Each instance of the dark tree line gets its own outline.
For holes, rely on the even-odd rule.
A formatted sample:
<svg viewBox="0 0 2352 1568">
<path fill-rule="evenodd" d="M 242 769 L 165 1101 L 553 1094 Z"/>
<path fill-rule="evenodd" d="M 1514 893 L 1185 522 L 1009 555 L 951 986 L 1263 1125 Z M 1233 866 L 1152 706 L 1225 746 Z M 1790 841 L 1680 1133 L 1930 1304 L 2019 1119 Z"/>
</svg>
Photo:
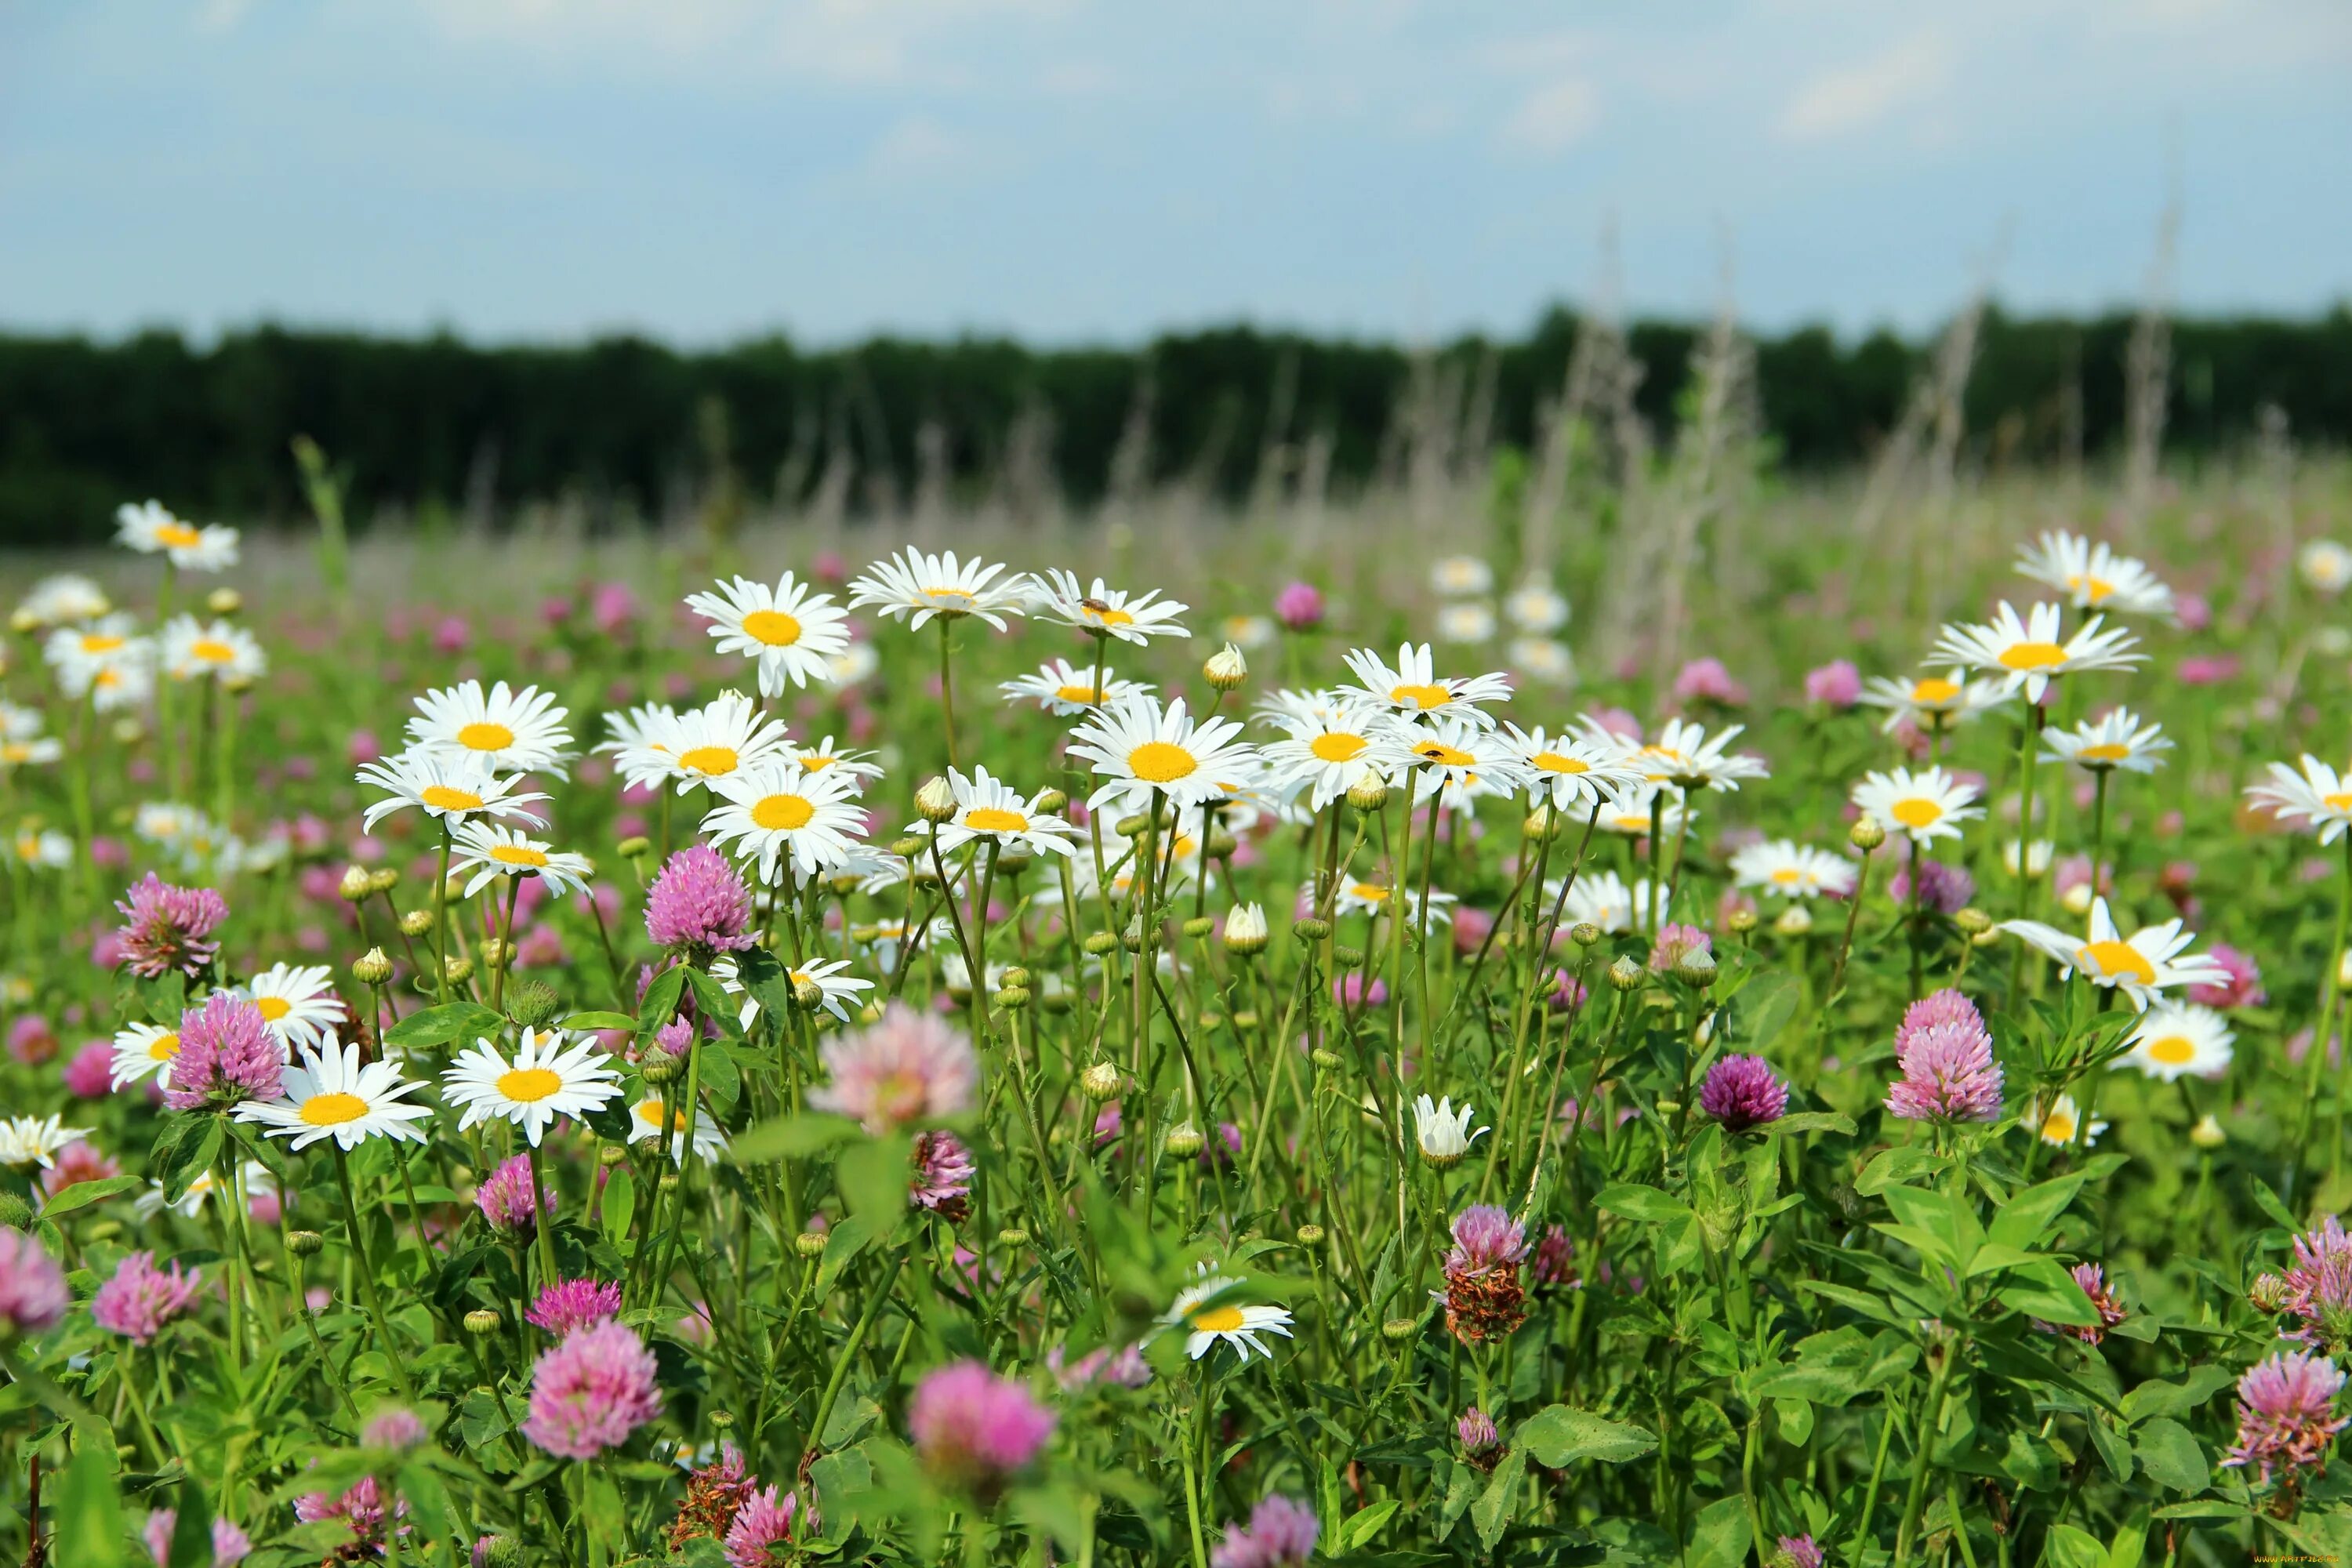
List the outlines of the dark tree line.
<svg viewBox="0 0 2352 1568">
<path fill-rule="evenodd" d="M 153 496 L 190 514 L 248 521 L 291 519 L 302 507 L 289 442 L 308 434 L 348 473 L 354 514 L 449 505 L 489 508 L 578 493 L 606 517 L 656 515 L 723 467 L 755 496 L 813 488 L 835 453 L 906 492 L 929 459 L 954 482 L 974 483 L 999 470 L 1013 443 L 1045 437 L 1056 480 L 1080 501 L 1104 493 L 1129 430 L 1148 427 L 1148 478 L 1191 477 L 1228 496 L 1246 492 L 1268 439 L 1322 439 L 1335 485 L 1364 482 L 1396 451 L 1391 435 L 1415 363 L 1403 348 L 1237 328 L 1167 335 L 1139 348 L 1035 351 L 1003 339 L 926 342 L 884 338 L 841 349 L 806 351 L 780 337 L 692 354 L 629 337 L 562 347 L 476 346 L 448 336 L 399 339 L 262 327 L 201 347 L 160 331 L 110 343 L 76 337 L 0 336 L 0 545 L 102 539 L 118 500 Z M 2168 447 L 2200 453 L 2244 440 L 2269 405 L 2284 411 L 2297 439 L 2335 446 L 2352 438 L 2352 307 L 2314 320 L 2211 319 L 2173 324 Z M 2123 431 L 2128 317 L 2021 319 L 1990 313 L 1968 395 L 1970 429 L 1990 457 L 2026 462 L 2110 448 Z M 1853 342 L 1812 327 L 1756 343 L 1762 419 L 1789 467 L 1822 470 L 1865 459 L 1896 419 L 1933 347 L 1880 331 Z M 1465 403 L 1485 396 L 1491 440 L 1528 445 L 1559 386 L 1580 325 L 1559 309 L 1518 341 L 1462 340 L 1437 352 Z M 1641 321 L 1627 338 L 1644 372 L 1635 401 L 1653 425 L 1669 426 L 1698 327 Z"/>
</svg>

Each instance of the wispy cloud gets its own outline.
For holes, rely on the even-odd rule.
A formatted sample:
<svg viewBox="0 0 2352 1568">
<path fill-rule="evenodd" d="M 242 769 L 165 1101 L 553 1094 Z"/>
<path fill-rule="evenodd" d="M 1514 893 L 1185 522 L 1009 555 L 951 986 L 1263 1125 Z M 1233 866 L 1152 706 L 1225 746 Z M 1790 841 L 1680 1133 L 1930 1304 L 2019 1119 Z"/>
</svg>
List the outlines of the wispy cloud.
<svg viewBox="0 0 2352 1568">
<path fill-rule="evenodd" d="M 1500 141 L 1507 148 L 1548 156 L 1557 155 L 1586 139 L 1601 121 L 1600 94 L 1591 81 L 1580 76 L 1568 76 L 1550 80 L 1528 93 L 1501 129 Z"/>
<path fill-rule="evenodd" d="M 1952 78 L 1957 52 L 1945 36 L 1932 31 L 1916 34 L 1859 63 L 1825 71 L 1808 79 L 1786 103 L 1776 127 L 1789 141 L 1810 142 L 1844 136 L 1874 127 L 1899 110 L 1933 99 Z"/>
</svg>

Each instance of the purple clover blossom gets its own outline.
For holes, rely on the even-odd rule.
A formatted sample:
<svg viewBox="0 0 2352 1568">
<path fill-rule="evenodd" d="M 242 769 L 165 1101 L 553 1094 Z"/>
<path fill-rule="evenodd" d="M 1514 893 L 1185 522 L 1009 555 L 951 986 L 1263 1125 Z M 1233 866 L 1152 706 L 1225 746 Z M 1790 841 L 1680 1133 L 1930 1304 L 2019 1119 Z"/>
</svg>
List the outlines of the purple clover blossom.
<svg viewBox="0 0 2352 1568">
<path fill-rule="evenodd" d="M 417 1448 L 429 1440 L 431 1434 L 423 1418 L 414 1411 L 403 1406 L 393 1406 L 379 1411 L 367 1421 L 360 1434 L 361 1447 L 388 1453 L 400 1453 Z"/>
<path fill-rule="evenodd" d="M 1788 1089 L 1762 1057 L 1751 1055 L 1726 1055 L 1711 1065 L 1699 1092 L 1699 1107 L 1703 1113 L 1723 1125 L 1727 1131 L 1737 1133 L 1771 1123 L 1787 1113 Z"/>
<path fill-rule="evenodd" d="M 1824 1568 L 1824 1552 L 1811 1534 L 1778 1537 L 1772 1561 L 1777 1568 L 1785 1562 L 1786 1568 Z"/>
<path fill-rule="evenodd" d="M 796 1493 L 771 1486 L 746 1497 L 725 1534 L 724 1551 L 729 1568 L 765 1568 L 789 1562 L 795 1537 L 816 1534 L 820 1526 L 814 1509 L 802 1511 Z"/>
<path fill-rule="evenodd" d="M 165 1104 L 175 1110 L 223 1110 L 247 1100 L 275 1100 L 283 1097 L 284 1047 L 268 1029 L 263 1015 L 254 1002 L 216 991 L 199 1007 L 185 1009 L 180 1021 L 178 1051 L 170 1063 L 170 1087 L 164 1093 Z"/>
<path fill-rule="evenodd" d="M 1694 952 L 1711 953 L 1711 938 L 1706 931 L 1696 926 L 1669 922 L 1659 928 L 1649 960 L 1649 968 L 1655 973 L 1670 973 L 1686 956 Z"/>
<path fill-rule="evenodd" d="M 55 1325 L 63 1317 L 72 1299 L 61 1269 L 30 1235 L 0 1225 L 0 1330 L 12 1334 L 38 1332 Z"/>
<path fill-rule="evenodd" d="M 166 884 L 152 871 L 129 889 L 116 906 L 125 921 L 117 932 L 123 963 L 137 976 L 154 979 L 174 971 L 192 977 L 200 974 L 217 954 L 218 943 L 206 939 L 229 913 L 221 894 L 209 889 L 187 889 Z"/>
<path fill-rule="evenodd" d="M 1032 1461 L 1055 1429 L 1055 1415 L 1036 1402 L 1021 1383 L 996 1375 L 984 1363 L 968 1360 L 929 1372 L 919 1384 L 908 1411 L 908 1426 L 917 1449 L 931 1471 L 952 1482 L 989 1493 Z"/>
<path fill-rule="evenodd" d="M 2004 1073 L 1991 1055 L 1991 1038 L 1974 1005 L 1956 990 L 1947 989 L 1911 1005 L 1895 1037 L 1897 1062 L 1902 1077 L 1891 1085 L 1885 1103 L 1890 1114 L 1906 1121 L 1996 1121 L 2001 1111 Z"/>
<path fill-rule="evenodd" d="M 141 1346 L 150 1344 L 164 1327 L 191 1311 L 201 1291 L 201 1271 L 185 1271 L 175 1262 L 168 1271 L 155 1268 L 152 1252 L 141 1251 L 126 1254 L 109 1280 L 99 1288 L 89 1302 L 92 1319 L 100 1329 L 127 1337 Z"/>
<path fill-rule="evenodd" d="M 516 1154 L 502 1163 L 477 1186 L 476 1205 L 495 1232 L 508 1239 L 526 1239 L 534 1235 L 540 1216 L 533 1206 L 534 1182 L 528 1155 Z M 551 1216 L 556 1210 L 556 1196 L 551 1189 L 543 1195 L 543 1211 Z"/>
<path fill-rule="evenodd" d="M 1946 915 L 1955 914 L 1972 901 L 1976 889 L 1972 876 L 1963 868 L 1934 860 L 1923 860 L 1919 867 L 1917 906 L 1927 911 Z M 1898 868 L 1890 881 L 1890 896 L 1897 905 L 1909 909 L 1913 904 L 1912 881 L 1907 866 Z"/>
<path fill-rule="evenodd" d="M 562 1279 L 545 1287 L 525 1315 L 526 1320 L 559 1340 L 576 1331 L 617 1318 L 622 1305 L 622 1288 L 616 1283 L 587 1279 Z"/>
<path fill-rule="evenodd" d="M 1325 617 L 1326 607 L 1323 595 L 1314 585 L 1295 580 L 1284 587 L 1276 597 L 1274 608 L 1276 616 L 1286 628 L 1294 632 L 1313 630 L 1320 626 Z"/>
<path fill-rule="evenodd" d="M 2334 1400 L 2347 1378 L 2329 1359 L 2301 1351 L 2274 1353 L 2246 1373 L 2238 1382 L 2238 1439 L 2222 1464 L 2230 1468 L 2253 1468 L 2265 1484 L 2283 1469 L 2286 1485 L 2295 1485 L 2301 1471 L 2320 1464 L 2334 1436 L 2347 1425 L 2347 1418 L 2335 1415 Z"/>
<path fill-rule="evenodd" d="M 246 1531 L 226 1518 L 215 1517 L 210 1527 L 213 1568 L 234 1568 L 249 1555 L 253 1546 Z M 178 1520 L 177 1510 L 163 1509 L 151 1511 L 142 1528 L 142 1539 L 154 1563 L 160 1568 L 167 1563 Z"/>
<path fill-rule="evenodd" d="M 976 1166 L 969 1149 L 952 1134 L 941 1131 L 927 1131 L 917 1134 L 913 1144 L 908 1201 L 910 1206 L 939 1214 L 951 1223 L 960 1223 L 970 1212 L 969 1194 Z"/>
<path fill-rule="evenodd" d="M 1254 1508 L 1247 1528 L 1229 1521 L 1223 1540 L 1211 1556 L 1212 1568 L 1289 1568 L 1310 1562 L 1319 1535 L 1319 1521 L 1307 1504 L 1278 1494 L 1269 1494 Z"/>
<path fill-rule="evenodd" d="M 1501 1446 L 1499 1433 L 1492 1418 L 1475 1405 L 1465 1411 L 1455 1424 L 1456 1436 L 1465 1456 L 1476 1462 L 1495 1454 Z"/>
<path fill-rule="evenodd" d="M 561 1458 L 586 1460 L 626 1441 L 633 1431 L 659 1416 L 662 1407 L 656 1360 L 634 1330 L 616 1321 L 606 1321 L 575 1331 L 535 1362 L 528 1416 L 520 1426 L 525 1436 L 544 1451 Z"/>
<path fill-rule="evenodd" d="M 751 947 L 751 895 L 741 876 L 725 858 L 706 845 L 694 844 L 673 853 L 648 887 L 646 920 L 648 935 L 656 945 L 669 950 L 738 951 Z"/>
<path fill-rule="evenodd" d="M 1804 678 L 1804 690 L 1807 700 L 1832 710 L 1843 711 L 1854 706 L 1860 700 L 1863 685 L 1859 671 L 1850 660 L 1837 659 L 1809 671 Z"/>
</svg>

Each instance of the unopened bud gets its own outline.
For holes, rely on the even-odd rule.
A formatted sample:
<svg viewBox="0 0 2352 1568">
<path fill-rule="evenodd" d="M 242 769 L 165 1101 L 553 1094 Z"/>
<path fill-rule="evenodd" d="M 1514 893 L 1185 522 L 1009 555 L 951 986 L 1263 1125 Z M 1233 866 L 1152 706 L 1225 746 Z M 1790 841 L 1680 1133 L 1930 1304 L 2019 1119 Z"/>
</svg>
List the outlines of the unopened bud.
<svg viewBox="0 0 2352 1568">
<path fill-rule="evenodd" d="M 1339 1069 L 1344 1064 L 1343 1058 L 1336 1053 L 1325 1047 L 1318 1047 L 1310 1053 L 1310 1060 L 1318 1069 L 1328 1072 Z"/>
<path fill-rule="evenodd" d="M 447 981 L 452 984 L 460 984 L 469 979 L 474 972 L 473 963 L 463 954 L 448 954 L 445 960 L 444 968 Z"/>
<path fill-rule="evenodd" d="M 1120 1069 L 1109 1061 L 1098 1061 L 1090 1066 L 1080 1075 L 1079 1083 L 1082 1091 L 1088 1100 L 1100 1104 L 1119 1095 L 1123 1080 Z"/>
<path fill-rule="evenodd" d="M 1952 918 L 1955 925 L 1964 934 L 1973 937 L 1990 930 L 1993 923 L 1991 917 L 1982 910 L 1970 906 L 1958 910 Z"/>
<path fill-rule="evenodd" d="M 1188 918 L 1181 923 L 1181 931 L 1184 939 L 1195 941 L 1205 939 L 1216 928 L 1214 918 L 1203 915 Z"/>
<path fill-rule="evenodd" d="M 25 1198 L 14 1192 L 0 1187 L 0 1227 L 20 1231 L 28 1229 L 32 1221 L 32 1212 Z"/>
<path fill-rule="evenodd" d="M 1759 923 L 1759 917 L 1755 910 L 1743 908 L 1733 910 L 1726 923 L 1734 934 L 1745 934 L 1755 931 Z"/>
<path fill-rule="evenodd" d="M 814 1231 L 803 1231 L 795 1237 L 793 1244 L 796 1254 L 805 1259 L 814 1259 L 822 1257 L 826 1249 L 828 1238 L 826 1233 Z"/>
<path fill-rule="evenodd" d="M 1198 1155 L 1205 1145 L 1205 1140 L 1200 1130 L 1189 1123 L 1182 1123 L 1170 1129 L 1163 1138 L 1163 1149 L 1170 1157 L 1180 1160 L 1191 1159 Z"/>
<path fill-rule="evenodd" d="M 806 975 L 797 975 L 793 978 L 792 988 L 794 1004 L 803 1011 L 814 1011 L 824 1005 L 825 998 L 824 988 L 818 981 Z"/>
<path fill-rule="evenodd" d="M 1248 672 L 1247 662 L 1239 647 L 1229 642 L 1206 661 L 1202 669 L 1202 675 L 1207 683 L 1219 691 L 1233 691 L 1246 682 Z"/>
<path fill-rule="evenodd" d="M 600 1165 L 607 1169 L 614 1168 L 628 1162 L 629 1154 L 626 1145 L 619 1142 L 604 1142 L 598 1148 L 598 1158 Z"/>
<path fill-rule="evenodd" d="M 1263 952 L 1270 942 L 1270 931 L 1263 908 L 1256 904 L 1236 906 L 1227 913 L 1222 939 L 1228 952 L 1243 957 Z"/>
<path fill-rule="evenodd" d="M 1116 822 L 1114 830 L 1118 837 L 1131 838 L 1142 834 L 1150 822 L 1150 816 L 1145 813 L 1134 813 L 1122 817 Z"/>
<path fill-rule="evenodd" d="M 1704 948 L 1694 947 L 1682 953 L 1675 961 L 1674 967 L 1675 977 L 1686 984 L 1702 989 L 1711 985 L 1717 976 L 1717 965 L 1710 952 Z"/>
<path fill-rule="evenodd" d="M 675 1194 L 683 1184 L 680 1173 L 674 1169 L 663 1172 L 657 1184 L 657 1190 L 664 1195 Z"/>
<path fill-rule="evenodd" d="M 1009 1226 L 1000 1230 L 996 1237 L 997 1243 L 1003 1247 L 1015 1249 L 1024 1247 L 1030 1243 L 1031 1238 L 1027 1230 L 1015 1226 Z"/>
<path fill-rule="evenodd" d="M 1874 818 L 1866 816 L 1856 820 L 1849 831 L 1850 842 L 1867 855 L 1884 844 L 1886 836 L 1885 828 Z"/>
<path fill-rule="evenodd" d="M 1060 816 L 1066 813 L 1069 803 L 1067 795 L 1061 790 L 1049 788 L 1039 793 L 1034 798 L 1034 809 L 1039 815 Z"/>
<path fill-rule="evenodd" d="M 1540 842 L 1556 838 L 1559 829 L 1559 817 L 1546 805 L 1538 807 L 1525 817 L 1522 826 L 1522 836 L 1528 840 Z"/>
<path fill-rule="evenodd" d="M 486 937 L 479 942 L 476 950 L 478 960 L 484 970 L 493 971 L 507 968 L 512 956 L 509 945 L 500 937 Z"/>
<path fill-rule="evenodd" d="M 1774 921 L 1773 929 L 1777 934 L 1786 937 L 1800 937 L 1811 931 L 1813 922 L 1810 910 L 1802 903 L 1790 903 Z"/>
<path fill-rule="evenodd" d="M 1119 945 L 1131 953 L 1140 952 L 1146 944 L 1146 934 L 1140 924 L 1129 927 L 1120 932 L 1118 938 Z"/>
<path fill-rule="evenodd" d="M 220 616 L 235 616 L 242 609 L 242 595 L 234 588 L 223 586 L 213 589 L 206 598 L 207 608 L 211 614 Z"/>
<path fill-rule="evenodd" d="M 313 1230 L 299 1229 L 285 1233 L 285 1240 L 288 1250 L 295 1257 L 304 1258 L 318 1255 L 324 1247 L 324 1239 L 321 1234 Z"/>
<path fill-rule="evenodd" d="M 392 962 L 381 947 L 373 947 L 352 964 L 352 975 L 362 984 L 373 986 L 384 984 L 391 977 L 394 968 Z"/>
<path fill-rule="evenodd" d="M 1391 793 L 1387 780 L 1376 774 L 1367 774 L 1348 790 L 1346 799 L 1351 808 L 1362 815 L 1377 814 L 1385 808 Z"/>
<path fill-rule="evenodd" d="M 1413 1318 L 1399 1317 L 1387 1320 L 1382 1323 L 1381 1331 L 1383 1339 L 1392 1343 L 1405 1342 L 1415 1336 L 1420 1325 L 1420 1320 Z"/>
<path fill-rule="evenodd" d="M 1207 838 L 1205 852 L 1211 859 L 1222 861 L 1228 860 L 1237 852 L 1239 846 L 1238 840 L 1231 831 L 1221 826 L 1213 829 Z"/>
<path fill-rule="evenodd" d="M 1320 1246 L 1325 1240 L 1327 1233 L 1323 1226 L 1310 1223 L 1299 1226 L 1296 1234 L 1297 1240 L 1300 1246 L 1310 1248 Z"/>
<path fill-rule="evenodd" d="M 1027 1007 L 1032 998 L 1032 994 L 1026 987 L 1004 986 L 995 993 L 993 1000 L 996 1006 L 1005 1011 L 1015 1011 Z"/>
<path fill-rule="evenodd" d="M 919 836 L 909 835 L 895 839 L 889 846 L 889 852 L 895 857 L 905 859 L 914 859 L 921 854 L 928 842 L 926 838 Z"/>
<path fill-rule="evenodd" d="M 1365 953 L 1362 950 L 1348 944 L 1335 944 L 1332 950 L 1332 961 L 1335 966 L 1345 969 L 1352 969 L 1361 966 L 1365 961 Z"/>
<path fill-rule="evenodd" d="M 1643 982 L 1644 973 L 1642 966 L 1629 956 L 1620 956 L 1611 966 L 1607 973 L 1608 981 L 1617 991 L 1629 993 L 1639 988 Z"/>
<path fill-rule="evenodd" d="M 535 1030 L 545 1027 L 562 1008 L 562 1003 L 552 987 L 537 979 L 526 979 L 511 984 L 505 996 L 509 1016 L 520 1027 Z"/>
<path fill-rule="evenodd" d="M 1332 934 L 1332 925 L 1330 921 L 1318 917 L 1309 916 L 1295 921 L 1293 928 L 1295 934 L 1304 941 L 1312 942 L 1325 940 Z"/>
<path fill-rule="evenodd" d="M 501 1317 L 497 1311 L 488 1309 L 475 1309 L 467 1312 L 463 1319 L 463 1325 L 468 1332 L 478 1336 L 485 1336 L 497 1332 L 501 1325 Z"/>
<path fill-rule="evenodd" d="M 916 811 L 923 820 L 935 825 L 950 821 L 955 816 L 959 808 L 950 784 L 945 777 L 934 776 L 919 788 L 915 797 Z"/>
<path fill-rule="evenodd" d="M 370 876 L 371 891 L 379 895 L 386 895 L 399 885 L 402 874 L 397 868 L 387 867 L 375 869 Z"/>
<path fill-rule="evenodd" d="M 346 902 L 358 903 L 369 897 L 373 890 L 373 879 L 368 869 L 356 864 L 348 865 L 339 885 L 338 893 Z"/>
<path fill-rule="evenodd" d="M 1118 948 L 1120 940 L 1113 933 L 1097 931 L 1088 934 L 1082 944 L 1083 951 L 1089 956 L 1104 957 Z"/>
<path fill-rule="evenodd" d="M 2189 1134 L 2191 1143 L 2201 1149 L 2210 1150 L 2221 1148 L 2227 1141 L 2227 1135 L 2214 1113 L 2207 1112 L 2202 1115 Z"/>
<path fill-rule="evenodd" d="M 616 851 L 624 859 L 635 859 L 647 855 L 652 847 L 650 838 L 640 835 L 623 838 L 616 845 Z"/>
<path fill-rule="evenodd" d="M 419 937 L 428 934 L 434 927 L 435 916 L 430 910 L 414 910 L 403 914 L 400 921 L 400 928 L 404 934 L 412 937 Z"/>
</svg>

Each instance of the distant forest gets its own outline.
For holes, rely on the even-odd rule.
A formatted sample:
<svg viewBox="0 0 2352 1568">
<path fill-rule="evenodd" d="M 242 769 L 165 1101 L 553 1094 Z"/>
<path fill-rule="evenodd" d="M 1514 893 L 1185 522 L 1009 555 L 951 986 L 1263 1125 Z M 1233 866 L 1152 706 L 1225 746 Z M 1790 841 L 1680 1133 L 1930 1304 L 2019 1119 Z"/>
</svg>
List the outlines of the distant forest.
<svg viewBox="0 0 2352 1568">
<path fill-rule="evenodd" d="M 1465 339 L 1427 350 L 1236 328 L 1164 335 L 1139 347 L 1037 350 L 998 338 L 931 342 L 888 339 L 815 351 L 777 337 L 699 353 L 621 337 L 567 346 L 500 346 L 260 327 L 201 347 L 161 331 L 103 343 L 78 337 L 0 336 L 0 544 L 59 544 L 104 539 L 119 500 L 153 497 L 190 516 L 257 524 L 292 521 L 304 508 L 290 442 L 308 435 L 345 475 L 355 520 L 459 508 L 498 515 L 521 503 L 579 497 L 597 520 L 657 519 L 722 481 L 752 500 L 794 501 L 854 463 L 858 504 L 911 493 L 921 479 L 975 489 L 1024 467 L 1082 504 L 1118 484 L 1184 480 L 1231 499 L 1246 495 L 1271 444 L 1312 445 L 1333 489 L 1377 481 L 1397 459 L 1397 432 L 1414 385 L 1445 384 L 1482 445 L 1527 447 L 1538 440 L 1580 330 L 1574 313 L 1555 309 L 1521 340 Z M 2243 443 L 2274 406 L 2299 443 L 2352 445 L 2352 306 L 2311 320 L 2189 319 L 2170 323 L 2168 451 L 2211 454 Z M 2122 443 L 2131 317 L 2024 319 L 1986 314 L 1966 400 L 1972 450 L 1993 463 L 2095 458 Z M 1757 411 L 1784 468 L 1822 472 L 1866 460 L 1896 422 L 1935 346 L 1883 331 L 1852 341 L 1812 327 L 1754 341 Z M 1624 331 L 1641 374 L 1635 406 L 1661 432 L 1671 428 L 1701 324 L 1642 321 Z"/>
</svg>

